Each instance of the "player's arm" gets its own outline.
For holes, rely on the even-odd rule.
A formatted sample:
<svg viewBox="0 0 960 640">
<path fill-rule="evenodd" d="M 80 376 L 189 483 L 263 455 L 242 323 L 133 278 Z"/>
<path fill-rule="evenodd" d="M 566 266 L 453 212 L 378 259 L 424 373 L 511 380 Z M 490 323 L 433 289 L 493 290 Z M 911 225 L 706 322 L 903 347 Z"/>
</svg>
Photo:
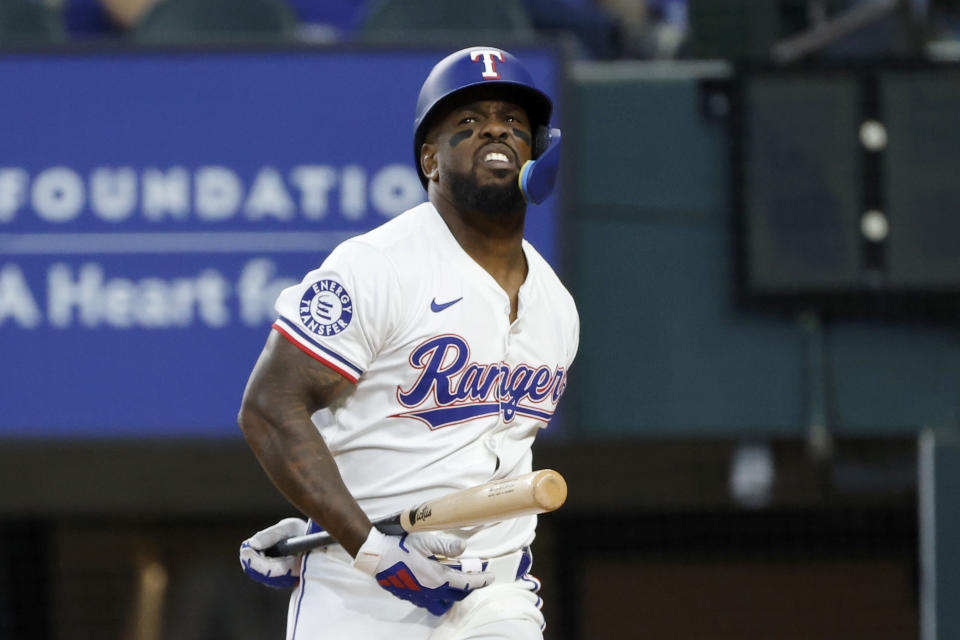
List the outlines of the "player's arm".
<svg viewBox="0 0 960 640">
<path fill-rule="evenodd" d="M 461 538 L 432 533 L 415 533 L 403 536 L 385 535 L 375 528 L 345 487 L 333 457 L 310 418 L 315 411 L 325 407 L 350 390 L 351 382 L 304 353 L 277 332 L 272 332 L 247 384 L 238 420 L 249 445 L 269 477 L 290 502 L 324 528 L 355 558 L 353 566 L 374 577 L 382 587 L 397 597 L 412 602 L 436 615 L 441 615 L 470 592 L 491 583 L 494 577 L 485 571 L 467 572 L 456 570 L 435 560 L 435 556 L 456 557 L 463 552 L 465 543 Z M 240 558 L 245 572 L 254 579 L 275 587 L 292 586 L 299 578 L 296 560 L 292 556 L 276 559 L 266 557 L 261 550 L 282 538 L 301 532 L 297 519 L 286 519 L 241 544 Z"/>
<path fill-rule="evenodd" d="M 311 419 L 312 414 L 350 391 L 354 383 L 303 352 L 274 330 L 270 335 L 249 379 L 244 393 L 238 421 L 248 444 L 272 482 L 291 503 L 330 533 L 351 555 L 355 555 L 369 534 L 372 525 L 344 484 L 334 459 Z"/>
</svg>

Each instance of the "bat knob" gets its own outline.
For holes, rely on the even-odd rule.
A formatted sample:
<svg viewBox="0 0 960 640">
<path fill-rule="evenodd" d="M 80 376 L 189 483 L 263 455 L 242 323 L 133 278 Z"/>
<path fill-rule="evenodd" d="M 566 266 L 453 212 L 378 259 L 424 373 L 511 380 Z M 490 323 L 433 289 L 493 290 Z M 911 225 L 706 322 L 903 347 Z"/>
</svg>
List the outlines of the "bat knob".
<svg viewBox="0 0 960 640">
<path fill-rule="evenodd" d="M 545 511 L 552 511 L 558 509 L 565 501 L 567 494 L 567 485 L 562 475 L 556 471 L 547 469 L 539 472 L 533 482 L 533 486 L 535 502 Z"/>
</svg>

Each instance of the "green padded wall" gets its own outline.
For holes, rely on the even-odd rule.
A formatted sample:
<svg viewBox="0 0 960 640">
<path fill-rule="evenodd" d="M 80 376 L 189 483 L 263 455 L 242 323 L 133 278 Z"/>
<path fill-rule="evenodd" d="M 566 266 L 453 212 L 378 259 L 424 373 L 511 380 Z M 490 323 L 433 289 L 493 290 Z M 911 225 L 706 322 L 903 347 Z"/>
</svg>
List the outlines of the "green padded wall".
<svg viewBox="0 0 960 640">
<path fill-rule="evenodd" d="M 580 434 L 599 437 L 631 435 L 803 436 L 813 410 L 824 407 L 830 427 L 840 435 L 876 435 L 910 432 L 927 425 L 950 425 L 960 423 L 960 344 L 952 327 L 864 320 L 833 320 L 815 340 L 822 345 L 824 367 L 811 368 L 813 339 L 798 317 L 739 308 L 735 301 L 734 243 L 728 130 L 724 121 L 704 118 L 701 82 L 724 78 L 726 67 L 676 62 L 670 65 L 575 64 L 568 101 L 565 136 L 572 165 L 567 172 L 569 282 L 582 318 L 581 346 L 571 379 L 573 429 Z"/>
<path fill-rule="evenodd" d="M 571 211 L 575 294 L 582 318 L 581 347 L 574 371 L 578 426 L 593 435 L 705 433 L 728 429 L 783 434 L 792 433 L 803 419 L 803 341 L 795 325 L 742 317 L 734 307 L 731 227 L 729 226 L 727 136 L 722 122 L 708 122 L 701 114 L 700 78 L 722 76 L 725 68 L 708 66 L 673 77 L 659 73 L 610 73 L 612 68 L 586 65 L 575 72 L 569 110 L 576 126 L 569 134 L 577 161 Z"/>
</svg>

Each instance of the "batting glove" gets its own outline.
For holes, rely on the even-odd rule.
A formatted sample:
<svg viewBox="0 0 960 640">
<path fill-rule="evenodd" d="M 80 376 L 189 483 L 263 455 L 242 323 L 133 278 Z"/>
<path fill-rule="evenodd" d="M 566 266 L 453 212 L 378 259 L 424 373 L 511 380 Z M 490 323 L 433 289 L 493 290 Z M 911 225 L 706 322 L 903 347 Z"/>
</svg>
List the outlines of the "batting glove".
<svg viewBox="0 0 960 640">
<path fill-rule="evenodd" d="M 465 550 L 465 543 L 456 537 L 445 534 L 417 533 L 394 536 L 385 535 L 373 527 L 355 557 L 354 566 L 364 572 L 375 577 L 381 587 L 397 597 L 411 602 L 437 616 L 444 614 L 454 603 L 463 599 L 474 589 L 486 586 L 495 580 L 490 572 L 480 571 L 470 573 L 449 567 L 437 560 L 437 556 L 450 558 L 459 556 Z"/>
<path fill-rule="evenodd" d="M 239 555 L 242 568 L 249 578 L 273 588 L 287 588 L 296 586 L 299 581 L 300 565 L 300 555 L 273 557 L 265 556 L 262 551 L 284 539 L 305 534 L 307 526 L 306 520 L 291 517 L 283 520 L 259 532 L 241 544 Z"/>
</svg>

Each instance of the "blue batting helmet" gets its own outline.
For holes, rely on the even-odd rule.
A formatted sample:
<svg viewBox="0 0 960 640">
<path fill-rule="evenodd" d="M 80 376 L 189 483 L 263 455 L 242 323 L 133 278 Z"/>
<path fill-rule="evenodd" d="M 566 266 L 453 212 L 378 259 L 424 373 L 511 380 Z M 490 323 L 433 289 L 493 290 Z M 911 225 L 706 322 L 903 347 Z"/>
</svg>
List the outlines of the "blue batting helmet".
<svg viewBox="0 0 960 640">
<path fill-rule="evenodd" d="M 454 103 L 457 99 L 467 102 L 475 95 L 486 96 L 492 90 L 494 94 L 511 100 L 524 107 L 530 120 L 532 130 L 536 133 L 539 128 L 548 126 L 552 110 L 552 102 L 545 93 L 536 88 L 531 75 L 513 55 L 499 48 L 486 46 L 474 46 L 452 53 L 436 64 L 422 85 L 417 102 L 414 126 L 414 143 L 415 165 L 422 184 L 426 187 L 427 180 L 420 167 L 420 150 L 432 117 Z"/>
</svg>

